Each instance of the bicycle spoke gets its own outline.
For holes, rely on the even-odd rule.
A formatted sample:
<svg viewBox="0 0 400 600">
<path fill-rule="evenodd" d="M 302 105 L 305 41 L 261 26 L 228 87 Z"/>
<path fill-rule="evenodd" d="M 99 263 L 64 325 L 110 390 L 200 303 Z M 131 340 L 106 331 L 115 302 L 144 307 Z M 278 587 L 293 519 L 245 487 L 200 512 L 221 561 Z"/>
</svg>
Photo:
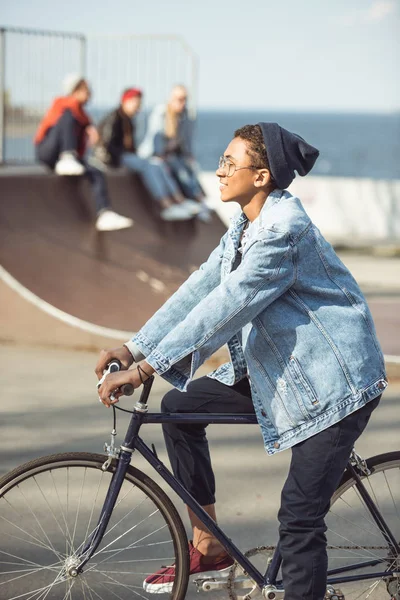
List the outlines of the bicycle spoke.
<svg viewBox="0 0 400 600">
<path fill-rule="evenodd" d="M 109 577 L 110 580 L 115 584 L 128 590 L 133 592 L 133 593 L 139 597 L 145 599 L 143 600 L 148 600 L 147 598 L 140 593 L 136 592 L 134 588 L 138 589 L 138 586 L 134 586 L 123 584 L 117 581 L 113 578 Z"/>
<path fill-rule="evenodd" d="M 122 597 L 113 590 L 112 589 L 108 589 L 106 588 L 106 590 L 108 594 L 110 593 L 114 596 L 120 600 L 125 600 Z M 104 587 L 106 587 L 104 584 L 100 584 Z"/>
<path fill-rule="evenodd" d="M 92 558 L 94 558 L 105 550 L 112 545 L 140 526 L 142 524 L 148 519 L 158 512 L 158 510 L 155 510 L 155 511 L 130 528 L 119 536 L 109 543 L 103 548 L 94 554 Z"/>
<path fill-rule="evenodd" d="M 355 499 L 358 501 L 359 507 L 353 506 L 348 500 L 347 503 L 344 499 L 340 498 L 340 501 L 346 504 L 347 507 L 351 509 L 353 513 L 364 520 L 374 528 L 375 532 L 371 531 L 367 533 L 373 534 L 382 539 L 382 533 L 377 524 L 372 518 L 369 512 L 366 513 L 367 509 L 366 508 L 363 500 L 358 490 L 354 488 Z M 353 521 L 348 520 L 350 521 L 353 527 L 361 527 Z M 360 509 L 363 511 L 360 515 Z"/>
<path fill-rule="evenodd" d="M 86 532 L 83 539 L 84 541 L 88 539 L 88 534 L 93 516 L 93 515 L 97 501 L 100 488 L 101 485 L 103 481 L 104 473 L 105 472 L 101 471 L 101 477 L 99 480 L 96 492 L 95 500 L 92 504 L 92 506 L 89 518 L 87 527 Z M 82 544 L 84 543 L 83 541 Z"/>
<path fill-rule="evenodd" d="M 85 469 L 84 474 L 82 481 L 79 498 L 78 505 L 76 512 L 75 522 L 73 531 L 72 536 L 72 548 L 74 548 L 74 543 L 78 518 L 79 513 L 81 505 L 83 490 L 86 479 L 87 469 Z"/>
<path fill-rule="evenodd" d="M 387 480 L 387 477 L 385 472 L 383 472 L 383 473 L 387 487 L 389 491 L 390 496 L 397 516 L 400 521 L 400 514 L 396 504 L 394 498 L 392 491 L 389 484 Z"/>
<path fill-rule="evenodd" d="M 69 461 L 67 455 L 52 456 L 48 466 L 45 459 L 38 459 L 37 465 L 28 464 L 32 474 L 19 473 L 14 486 L 10 481 L 0 501 L 0 539 L 5 551 L 0 551 L 0 597 L 9 600 L 115 600 L 148 599 L 148 594 L 143 589 L 143 580 L 154 572 L 163 563 L 177 563 L 177 583 L 182 573 L 182 564 L 186 569 L 187 541 L 179 516 L 161 489 L 133 467 L 123 481 L 111 517 L 100 544 L 82 572 L 76 575 L 72 572 L 93 550 L 98 529 L 104 523 L 103 506 L 113 475 L 111 471 L 102 472 L 103 456 L 75 453 Z M 184 578 L 177 587 L 181 596 L 185 588 Z M 84 556 L 81 552 L 91 539 L 90 546 Z M 178 559 L 176 553 L 177 547 L 180 553 Z"/>
<path fill-rule="evenodd" d="M 144 499 L 140 502 L 127 513 L 116 523 L 108 530 L 104 536 L 104 538 L 110 533 L 119 525 L 129 516 L 136 510 L 142 506 L 148 498 L 144 496 Z"/>
<path fill-rule="evenodd" d="M 370 512 L 353 480 L 349 480 L 343 486 L 343 490 L 338 492 L 327 518 L 328 550 L 330 569 L 342 567 L 350 568 L 352 564 L 359 564 L 358 569 L 343 574 L 344 578 L 348 575 L 359 575 L 361 580 L 335 584 L 341 590 L 347 600 L 389 600 L 385 579 L 379 576 L 365 581 L 361 576 L 381 571 L 397 570 L 397 559 L 391 556 L 392 551 L 384 535 Z M 373 464 L 370 475 L 362 480 L 372 500 L 382 515 L 397 540 L 400 532 L 400 515 L 396 501 L 400 488 L 399 468 L 400 456 L 398 452 L 393 462 L 383 460 L 382 467 L 377 460 Z M 363 567 L 362 564 L 377 561 L 376 565 Z M 335 578 L 340 579 L 340 574 L 336 574 Z"/>
<path fill-rule="evenodd" d="M 20 493 L 23 497 L 26 505 L 27 506 L 30 513 L 31 513 L 38 525 L 48 542 L 51 548 L 56 556 L 60 557 L 59 553 L 56 551 L 48 536 L 47 535 L 42 526 L 36 515 L 27 501 L 19 485 L 18 484 L 18 489 Z"/>
<path fill-rule="evenodd" d="M 109 560 L 118 554 L 127 549 L 131 549 L 135 548 L 134 543 L 133 544 L 126 547 L 127 548 L 122 548 L 114 552 L 116 553 L 110 556 L 112 557 L 107 557 L 98 563 L 98 564 L 102 564 L 107 560 Z M 163 525 L 163 526 L 147 535 L 143 538 L 137 541 L 142 541 L 142 539 L 145 539 L 151 535 L 152 535 L 165 528 L 166 526 L 167 525 Z M 99 553 L 96 554 L 100 554 L 101 550 Z"/>
<path fill-rule="evenodd" d="M 54 488 L 58 501 L 59 506 L 61 511 L 61 515 L 63 519 L 65 527 L 65 532 L 66 544 L 68 540 L 69 541 L 70 547 L 69 552 L 66 553 L 69 553 L 72 549 L 73 551 L 73 545 L 71 536 L 66 518 L 64 514 L 64 512 L 58 490 L 54 480 L 53 472 L 51 469 L 49 473 L 53 484 Z M 58 524 L 58 521 L 53 512 L 52 513 Z M 62 529 L 60 524 L 59 526 L 61 530 Z"/>
<path fill-rule="evenodd" d="M 18 600 L 22 599 L 27 600 L 34 600 L 34 595 L 46 590 L 50 587 L 46 586 L 33 590 L 34 591 L 29 591 L 7 599 L 10 600 Z M 54 581 L 50 586 L 54 587 Z M 36 600 L 39 600 L 39 597 L 37 597 Z M 61 581 L 58 583 L 62 583 Z"/>
<path fill-rule="evenodd" d="M 11 538 L 19 540 L 32 545 L 52 551 L 57 557 L 61 559 L 62 557 L 53 547 L 45 544 L 42 540 L 34 538 L 31 534 L 14 523 L 2 517 L 3 520 L 23 533 L 32 538 L 36 539 L 36 543 L 26 539 L 15 536 L 5 531 L 4 534 Z"/>
</svg>

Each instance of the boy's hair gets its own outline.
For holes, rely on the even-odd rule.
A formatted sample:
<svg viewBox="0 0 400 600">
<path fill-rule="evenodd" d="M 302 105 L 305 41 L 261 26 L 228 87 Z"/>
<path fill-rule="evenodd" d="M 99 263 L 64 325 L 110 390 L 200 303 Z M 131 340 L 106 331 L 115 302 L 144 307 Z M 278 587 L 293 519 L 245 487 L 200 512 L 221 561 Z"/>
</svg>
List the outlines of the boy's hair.
<svg viewBox="0 0 400 600">
<path fill-rule="evenodd" d="M 270 168 L 262 131 L 259 125 L 246 125 L 234 131 L 234 137 L 238 137 L 247 142 L 247 151 L 252 160 L 252 165 L 257 168 L 265 168 L 269 170 L 271 175 L 271 183 L 275 184 Z"/>
</svg>

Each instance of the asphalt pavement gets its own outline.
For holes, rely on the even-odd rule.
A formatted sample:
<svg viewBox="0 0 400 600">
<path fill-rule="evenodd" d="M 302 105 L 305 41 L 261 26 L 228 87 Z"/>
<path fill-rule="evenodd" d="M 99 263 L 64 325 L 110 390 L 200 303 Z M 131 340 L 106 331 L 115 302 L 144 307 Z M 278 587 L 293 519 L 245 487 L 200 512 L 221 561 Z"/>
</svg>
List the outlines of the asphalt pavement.
<svg viewBox="0 0 400 600">
<path fill-rule="evenodd" d="M 111 412 L 99 403 L 96 395 L 94 367 L 97 358 L 94 353 L 40 350 L 27 347 L 6 345 L 0 347 L 1 382 L 0 427 L 0 475 L 24 462 L 51 453 L 70 451 L 102 452 L 104 442 L 109 440 L 112 427 Z M 281 489 L 288 470 L 290 451 L 267 457 L 257 425 L 241 426 L 209 426 L 209 437 L 217 483 L 218 518 L 221 525 L 243 551 L 256 546 L 274 544 L 277 536 L 277 513 Z M 399 448 L 400 404 L 400 383 L 393 382 L 389 387 L 379 408 L 373 415 L 369 426 L 357 445 L 357 451 L 366 457 Z M 141 435 L 149 444 L 154 443 L 160 458 L 168 464 L 160 426 L 147 424 Z M 150 403 L 151 411 L 158 411 L 162 395 L 171 387 L 160 378 L 156 378 Z M 163 483 L 141 457 L 134 454 L 132 464 L 150 474 L 166 489 Z M 127 417 L 121 416 L 118 420 L 118 440 L 120 444 L 127 427 Z M 184 518 L 185 512 L 181 502 L 170 493 Z M 187 596 L 188 600 L 196 598 L 193 585 Z M 122 400 L 126 407 L 132 406 L 132 398 Z M 227 598 L 222 594 L 213 593 L 212 598 Z"/>
</svg>

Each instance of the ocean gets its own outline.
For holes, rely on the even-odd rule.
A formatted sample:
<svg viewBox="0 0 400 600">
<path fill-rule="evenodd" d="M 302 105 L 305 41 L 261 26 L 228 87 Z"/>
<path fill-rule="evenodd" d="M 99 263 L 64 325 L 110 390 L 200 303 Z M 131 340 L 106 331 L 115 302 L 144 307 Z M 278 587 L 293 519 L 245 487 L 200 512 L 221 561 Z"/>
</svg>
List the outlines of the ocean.
<svg viewBox="0 0 400 600">
<path fill-rule="evenodd" d="M 200 111 L 197 119 L 195 140 L 196 156 L 202 168 L 207 171 L 216 169 L 219 156 L 223 153 L 235 130 L 246 124 L 254 124 L 261 121 L 272 121 L 301 136 L 320 150 L 320 156 L 313 170 L 313 174 L 322 176 L 363 177 L 378 179 L 400 179 L 400 113 L 392 114 L 341 114 L 270 112 L 208 111 Z"/>
<path fill-rule="evenodd" d="M 265 111 L 199 110 L 195 130 L 195 154 L 201 168 L 207 172 L 217 169 L 218 159 L 233 136 L 234 130 L 246 124 L 254 124 L 260 121 L 273 121 L 305 138 L 308 142 L 320 149 L 320 156 L 313 170 L 313 174 L 321 176 L 362 177 L 377 179 L 400 179 L 400 112 L 391 114 L 353 114 L 270 112 Z M 33 162 L 32 135 L 19 135 L 15 130 L 13 135 L 5 135 L 5 157 L 8 162 Z M 95 122 L 104 114 L 104 110 L 92 108 L 91 112 Z M 143 121 L 143 116 L 138 118 Z"/>
</svg>

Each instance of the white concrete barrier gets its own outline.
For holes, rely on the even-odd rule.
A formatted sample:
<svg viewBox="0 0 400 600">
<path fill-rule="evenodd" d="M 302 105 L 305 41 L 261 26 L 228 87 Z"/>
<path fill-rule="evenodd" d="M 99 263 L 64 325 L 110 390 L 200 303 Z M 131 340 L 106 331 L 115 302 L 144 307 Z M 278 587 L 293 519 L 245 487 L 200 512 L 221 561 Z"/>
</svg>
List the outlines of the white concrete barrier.
<svg viewBox="0 0 400 600">
<path fill-rule="evenodd" d="M 304 178 L 297 177 L 289 189 L 293 193 L 299 197 L 311 218 L 330 242 L 337 245 L 358 246 L 386 244 L 400 244 L 400 180 L 377 180 L 361 178 L 319 177 L 308 176 Z M 223 204 L 219 199 L 218 181 L 214 173 L 206 172 L 202 174 L 202 182 L 210 198 L 210 204 L 218 213 L 223 221 L 228 225 L 230 217 L 237 211 L 237 203 Z"/>
</svg>

